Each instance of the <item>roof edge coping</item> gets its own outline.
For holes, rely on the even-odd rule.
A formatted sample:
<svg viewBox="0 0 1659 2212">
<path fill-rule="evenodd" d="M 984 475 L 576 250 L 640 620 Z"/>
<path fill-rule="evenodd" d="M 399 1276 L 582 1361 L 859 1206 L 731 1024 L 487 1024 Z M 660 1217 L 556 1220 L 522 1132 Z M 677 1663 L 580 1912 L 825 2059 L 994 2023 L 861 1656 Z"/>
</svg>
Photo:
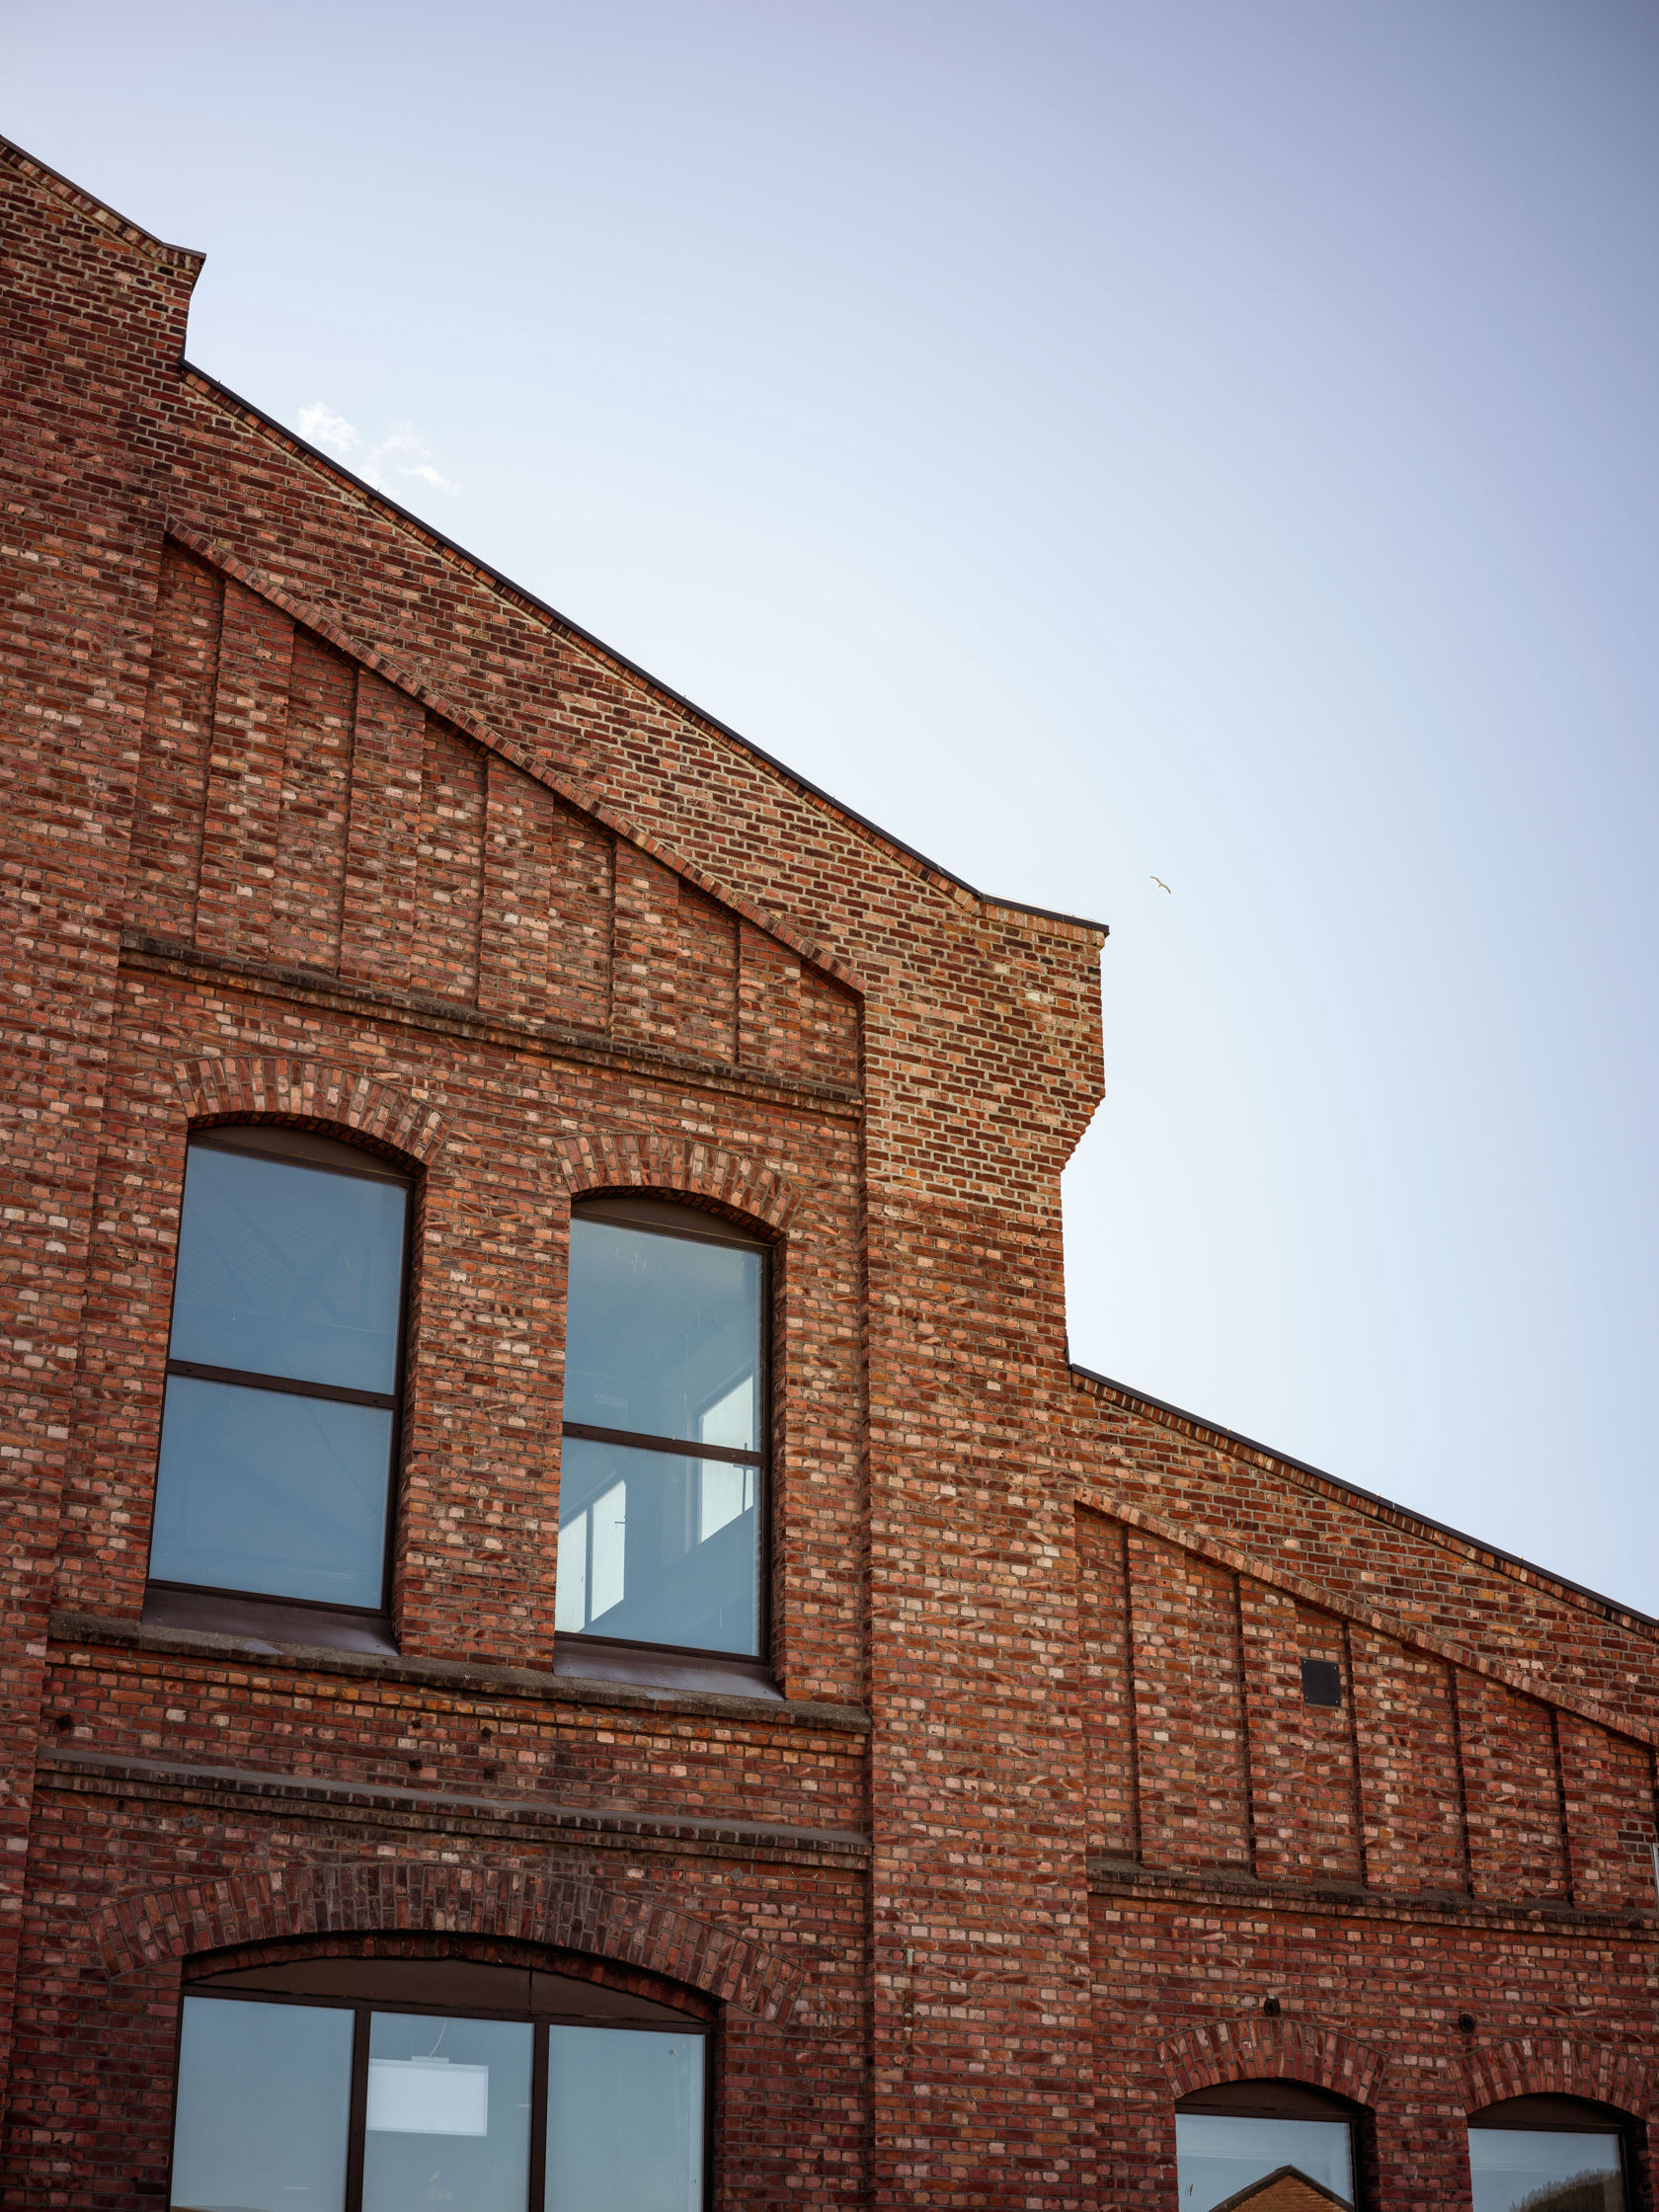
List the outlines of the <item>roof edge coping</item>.
<svg viewBox="0 0 1659 2212">
<path fill-rule="evenodd" d="M 195 278 L 205 262 L 205 251 L 169 243 L 81 187 L 8 137 L 0 133 L 0 160 L 29 178 L 42 182 L 56 198 L 67 199 L 78 211 L 115 236 Z"/>
<path fill-rule="evenodd" d="M 1079 931 L 1104 943 L 1111 931 L 1104 921 L 984 893 L 815 783 L 582 625 L 464 547 L 196 363 L 184 357 L 180 370 L 226 400 L 295 450 L 481 578 L 494 591 L 553 624 L 756 760 L 806 796 L 857 828 L 883 849 L 910 864 L 936 887 L 985 907 Z"/>
<path fill-rule="evenodd" d="M 1395 1501 L 1073 1361 L 1067 1362 L 1071 1378 L 1111 1392 L 1126 1405 L 1184 1426 L 1194 1435 L 1252 1454 L 1262 1460 L 1303 1474 L 1347 1498 L 1392 1516 L 1519 1577 L 1528 1578 L 1601 1611 L 1606 1619 L 1621 1618 L 1648 1631 L 1659 1629 L 1659 1619 L 1630 1606 Z"/>
</svg>

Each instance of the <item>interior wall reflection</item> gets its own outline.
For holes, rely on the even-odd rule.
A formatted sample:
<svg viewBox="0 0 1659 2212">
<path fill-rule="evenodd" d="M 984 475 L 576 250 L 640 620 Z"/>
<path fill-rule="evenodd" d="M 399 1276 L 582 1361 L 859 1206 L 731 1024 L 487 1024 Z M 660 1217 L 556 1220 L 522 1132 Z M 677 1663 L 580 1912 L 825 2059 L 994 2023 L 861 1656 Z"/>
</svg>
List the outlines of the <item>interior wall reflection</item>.
<svg viewBox="0 0 1659 2212">
<path fill-rule="evenodd" d="M 764 1478 L 764 1317 L 767 1258 L 760 1246 L 714 1235 L 712 1224 L 685 1208 L 683 1230 L 579 1213 L 572 1220 L 555 1626 L 561 1631 L 755 1657 L 760 1653 L 760 1559 Z"/>
</svg>

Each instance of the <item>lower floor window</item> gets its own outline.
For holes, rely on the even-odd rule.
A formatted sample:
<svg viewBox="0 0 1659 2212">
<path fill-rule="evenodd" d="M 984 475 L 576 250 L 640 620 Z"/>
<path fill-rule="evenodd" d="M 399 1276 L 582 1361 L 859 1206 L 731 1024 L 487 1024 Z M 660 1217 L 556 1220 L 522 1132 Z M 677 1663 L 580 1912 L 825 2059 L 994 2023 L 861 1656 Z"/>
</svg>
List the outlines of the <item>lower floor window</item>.
<svg viewBox="0 0 1659 2212">
<path fill-rule="evenodd" d="M 472 2212 L 700 2212 L 704 2201 L 705 2033 L 694 2026 L 600 2024 L 559 2017 L 521 2018 L 225 1992 L 186 1995 L 181 2034 L 171 2191 L 173 2212 L 409 2212 L 428 2206 Z M 544 1991 L 560 1978 L 535 1975 Z"/>
<path fill-rule="evenodd" d="M 1559 2097 L 1523 2097 L 1490 2107 L 1470 2120 L 1468 2138 L 1473 2212 L 1626 2212 L 1621 2120 L 1602 2107 Z"/>
<path fill-rule="evenodd" d="M 1227 2084 L 1187 2097 L 1175 2113 L 1180 2212 L 1214 2212 L 1217 2207 L 1241 2208 L 1259 2198 L 1262 2206 L 1304 2201 L 1290 2184 L 1303 2179 L 1316 2183 L 1329 2199 L 1344 2207 L 1355 2204 L 1354 2125 L 1351 2110 L 1334 2098 L 1300 2084 L 1276 2081 Z"/>
</svg>

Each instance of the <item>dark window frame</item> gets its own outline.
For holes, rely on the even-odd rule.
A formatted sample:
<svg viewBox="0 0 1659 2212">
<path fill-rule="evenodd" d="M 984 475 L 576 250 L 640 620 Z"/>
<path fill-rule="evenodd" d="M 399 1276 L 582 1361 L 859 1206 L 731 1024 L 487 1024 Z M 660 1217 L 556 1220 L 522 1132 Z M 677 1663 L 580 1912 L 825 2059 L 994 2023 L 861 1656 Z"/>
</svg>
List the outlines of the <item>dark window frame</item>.
<svg viewBox="0 0 1659 2212">
<path fill-rule="evenodd" d="M 1353 2212 L 1370 2212 L 1372 2201 L 1372 2109 L 1321 2086 L 1287 2077 L 1241 2077 L 1193 2092 L 1177 2099 L 1172 2108 L 1176 2115 L 1273 2118 L 1346 2123 L 1349 2131 L 1351 2170 L 1354 2189 Z"/>
<path fill-rule="evenodd" d="M 164 1374 L 285 1394 L 371 1406 L 392 1413 L 379 1606 L 363 1607 L 149 1576 L 147 1555 L 143 1619 L 149 1624 L 266 1635 L 279 1641 L 303 1640 L 306 1631 L 318 1645 L 398 1651 L 392 1608 L 401 1495 L 418 1213 L 424 1187 L 420 1169 L 395 1162 L 361 1143 L 278 1123 L 251 1120 L 194 1125 L 187 1134 L 185 1175 L 191 1151 L 199 1148 L 270 1158 L 395 1185 L 405 1191 L 393 1390 L 370 1392 L 166 1357 Z M 178 1289 L 182 1221 L 169 1303 L 167 1340 L 171 1345 Z"/>
<path fill-rule="evenodd" d="M 371 2014 L 388 2014 L 499 2020 L 532 2026 L 530 2145 L 526 2212 L 544 2212 L 546 2186 L 546 2122 L 550 2025 L 698 2037 L 704 2045 L 702 2136 L 701 2212 L 710 2212 L 714 2186 L 716 2073 L 720 2055 L 719 2021 L 687 2014 L 669 2019 L 607 2017 L 595 2009 L 499 2008 L 476 2004 L 446 2004 L 439 1998 L 401 1998 L 394 1995 L 346 1997 L 239 1983 L 211 1974 L 183 1979 L 175 2026 L 166 2185 L 171 2202 L 186 1998 L 305 2007 L 351 2013 L 354 2018 L 344 2212 L 360 2212 L 366 2148 L 366 2116 Z M 438 1973 L 447 1960 L 420 1960 Z M 280 1980 L 281 1966 L 268 1969 L 273 1985 Z M 647 2000 L 658 2013 L 673 2010 L 657 2000 Z"/>
<path fill-rule="evenodd" d="M 758 1229 L 705 1210 L 675 1193 L 629 1190 L 582 1196 L 571 1203 L 570 1221 L 594 1220 L 642 1232 L 739 1247 L 758 1254 L 761 1268 L 758 1345 L 758 1449 L 753 1452 L 561 1420 L 561 1437 L 756 1467 L 756 1652 L 754 1656 L 664 1642 L 607 1637 L 585 1630 L 555 1630 L 555 1672 L 597 1679 L 628 1680 L 776 1697 L 772 1660 L 773 1475 L 778 1412 L 773 1392 L 778 1244 Z"/>
</svg>

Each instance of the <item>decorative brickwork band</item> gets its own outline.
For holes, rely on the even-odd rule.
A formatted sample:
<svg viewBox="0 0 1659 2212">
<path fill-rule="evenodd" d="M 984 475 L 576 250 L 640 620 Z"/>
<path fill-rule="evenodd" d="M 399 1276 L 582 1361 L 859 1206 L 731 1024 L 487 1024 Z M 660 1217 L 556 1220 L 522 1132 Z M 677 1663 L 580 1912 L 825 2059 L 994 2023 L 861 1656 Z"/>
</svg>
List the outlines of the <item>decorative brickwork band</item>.
<svg viewBox="0 0 1659 2212">
<path fill-rule="evenodd" d="M 92 1931 L 102 1962 L 113 1976 L 129 1974 L 191 1953 L 294 1937 L 400 1932 L 439 1933 L 536 1943 L 627 1964 L 693 1988 L 768 2023 L 808 2025 L 801 1973 L 777 1954 L 633 1888 L 620 1894 L 592 1881 L 477 1869 L 344 1861 L 283 1868 L 262 1875 L 191 1883 L 114 1901 L 93 1917 Z"/>
<path fill-rule="evenodd" d="M 1650 2068 L 1634 2054 L 1616 2045 L 1545 2036 L 1529 2036 L 1470 2051 L 1465 2060 L 1466 2111 L 1472 2114 L 1491 2104 L 1525 2095 L 1559 2095 L 1593 2100 L 1633 2115 L 1647 2115 L 1654 2086 Z"/>
<path fill-rule="evenodd" d="M 787 1229 L 801 1203 L 801 1194 L 783 1178 L 750 1158 L 696 1141 L 626 1133 L 597 1132 L 566 1141 L 561 1149 L 560 1166 L 572 1198 L 592 1191 L 638 1189 L 704 1197 L 781 1231 Z"/>
<path fill-rule="evenodd" d="M 1289 2079 L 1330 2092 L 1360 2104 L 1371 2104 L 1385 2062 L 1382 2052 L 1335 2030 L 1297 2020 L 1250 2017 L 1218 2021 L 1161 2044 L 1158 2051 L 1176 2098 L 1228 2082 L 1262 2079 Z"/>
<path fill-rule="evenodd" d="M 326 1063 L 248 1056 L 228 1056 L 181 1064 L 175 1072 L 186 1113 L 194 1125 L 255 1116 L 315 1127 L 344 1129 L 384 1145 L 424 1164 L 436 1155 L 445 1134 L 442 1118 L 434 1109 L 359 1070 Z"/>
</svg>

